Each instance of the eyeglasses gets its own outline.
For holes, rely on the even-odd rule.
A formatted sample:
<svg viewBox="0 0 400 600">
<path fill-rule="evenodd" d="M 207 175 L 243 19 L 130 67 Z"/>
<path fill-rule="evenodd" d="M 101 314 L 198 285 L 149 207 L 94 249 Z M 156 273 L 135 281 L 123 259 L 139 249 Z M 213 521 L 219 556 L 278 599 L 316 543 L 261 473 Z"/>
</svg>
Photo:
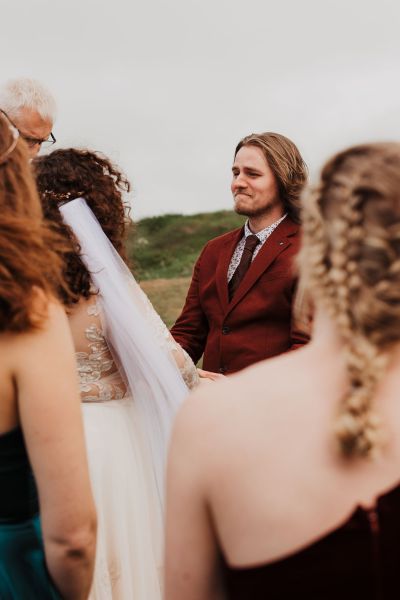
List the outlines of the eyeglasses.
<svg viewBox="0 0 400 600">
<path fill-rule="evenodd" d="M 15 148 L 19 139 L 20 135 L 18 130 L 11 121 L 5 112 L 0 109 L 1 118 L 5 118 L 8 127 L 12 135 L 12 140 L 10 145 L 8 149 L 0 155 L 0 165 L 7 161 L 8 158 Z"/>
<path fill-rule="evenodd" d="M 42 138 L 36 138 L 26 135 L 18 129 L 9 117 L 6 112 L 0 109 L 0 111 L 7 119 L 11 124 L 18 132 L 20 136 L 30 148 L 32 148 L 37 145 L 41 146 L 48 147 L 56 143 L 56 139 L 51 131 L 48 137 L 44 139 Z"/>
<path fill-rule="evenodd" d="M 53 133 L 50 133 L 49 137 L 45 139 L 31 137 L 24 134 L 19 131 L 21 138 L 25 141 L 27 145 L 31 148 L 37 145 L 48 147 L 52 145 L 56 142 L 56 138 L 54 137 Z"/>
</svg>

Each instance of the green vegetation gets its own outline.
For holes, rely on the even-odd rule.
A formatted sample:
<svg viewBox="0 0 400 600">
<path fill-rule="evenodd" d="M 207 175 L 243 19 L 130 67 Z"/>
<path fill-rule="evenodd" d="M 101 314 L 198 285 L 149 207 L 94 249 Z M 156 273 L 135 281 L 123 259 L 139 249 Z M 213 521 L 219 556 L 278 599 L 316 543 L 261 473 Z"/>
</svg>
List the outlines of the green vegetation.
<svg viewBox="0 0 400 600">
<path fill-rule="evenodd" d="M 169 214 L 150 218 L 143 219 L 137 223 L 128 242 L 128 253 L 133 265 L 133 271 L 140 281 L 146 280 L 191 277 L 193 266 L 202 248 L 208 240 L 243 225 L 245 219 L 232 211 L 219 211 L 211 213 L 202 213 L 194 215 Z"/>
<path fill-rule="evenodd" d="M 188 278 L 156 279 L 152 280 L 142 281 L 141 286 L 151 301 L 155 309 L 169 329 L 175 322 L 182 310 L 191 279 L 190 277 Z"/>
</svg>

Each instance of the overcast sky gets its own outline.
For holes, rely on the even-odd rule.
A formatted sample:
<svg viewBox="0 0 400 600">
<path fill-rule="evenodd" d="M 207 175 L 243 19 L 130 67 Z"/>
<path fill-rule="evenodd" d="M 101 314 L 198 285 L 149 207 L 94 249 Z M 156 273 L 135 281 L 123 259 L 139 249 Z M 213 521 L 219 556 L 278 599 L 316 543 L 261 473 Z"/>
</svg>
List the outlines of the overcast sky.
<svg viewBox="0 0 400 600">
<path fill-rule="evenodd" d="M 193 213 L 233 207 L 229 187 L 233 149 L 240 138 L 251 132 L 276 131 L 285 134 L 297 143 L 313 175 L 332 152 L 354 142 L 384 139 L 400 139 L 400 1 L 394 0 L 144 0 L 0 0 L 2 31 L 0 41 L 1 79 L 27 75 L 42 80 L 56 96 L 59 116 L 53 130 L 61 146 L 86 146 L 106 153 L 124 169 L 133 184 L 133 216 L 137 218 L 169 212 Z"/>
</svg>

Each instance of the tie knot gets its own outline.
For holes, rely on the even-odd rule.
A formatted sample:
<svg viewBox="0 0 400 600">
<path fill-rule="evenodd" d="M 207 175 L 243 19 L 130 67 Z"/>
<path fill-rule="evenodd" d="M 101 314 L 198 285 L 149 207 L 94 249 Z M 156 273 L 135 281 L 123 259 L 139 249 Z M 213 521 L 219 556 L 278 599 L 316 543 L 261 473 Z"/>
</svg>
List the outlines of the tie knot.
<svg viewBox="0 0 400 600">
<path fill-rule="evenodd" d="M 254 234 L 247 236 L 245 242 L 245 250 L 249 250 L 253 253 L 256 247 L 260 242 L 259 238 L 255 235 Z"/>
</svg>

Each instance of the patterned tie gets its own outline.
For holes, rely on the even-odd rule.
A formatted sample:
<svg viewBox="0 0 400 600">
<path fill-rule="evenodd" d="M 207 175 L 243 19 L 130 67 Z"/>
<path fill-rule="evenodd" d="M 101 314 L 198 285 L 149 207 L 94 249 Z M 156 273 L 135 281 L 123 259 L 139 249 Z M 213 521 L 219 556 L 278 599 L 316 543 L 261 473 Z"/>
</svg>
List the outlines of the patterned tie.
<svg viewBox="0 0 400 600">
<path fill-rule="evenodd" d="M 231 300 L 233 297 L 240 284 L 251 264 L 254 251 L 257 246 L 260 242 L 259 238 L 255 235 L 249 235 L 246 239 L 244 248 L 240 262 L 231 279 L 228 286 L 229 292 L 229 299 Z"/>
</svg>

